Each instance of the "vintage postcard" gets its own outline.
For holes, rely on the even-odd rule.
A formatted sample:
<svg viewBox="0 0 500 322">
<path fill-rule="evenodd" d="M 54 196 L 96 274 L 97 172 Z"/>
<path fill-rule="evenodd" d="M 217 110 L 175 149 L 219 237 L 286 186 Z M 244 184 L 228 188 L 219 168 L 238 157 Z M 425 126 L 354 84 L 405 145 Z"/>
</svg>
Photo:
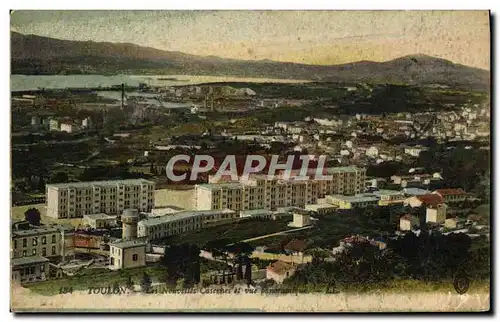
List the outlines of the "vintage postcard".
<svg viewBox="0 0 500 322">
<path fill-rule="evenodd" d="M 11 206 L 10 251 L 11 311 L 17 312 L 490 312 L 491 230 L 490 12 L 486 11 L 174 11 L 81 11 L 13 10 L 10 15 L 11 91 Z"/>
</svg>

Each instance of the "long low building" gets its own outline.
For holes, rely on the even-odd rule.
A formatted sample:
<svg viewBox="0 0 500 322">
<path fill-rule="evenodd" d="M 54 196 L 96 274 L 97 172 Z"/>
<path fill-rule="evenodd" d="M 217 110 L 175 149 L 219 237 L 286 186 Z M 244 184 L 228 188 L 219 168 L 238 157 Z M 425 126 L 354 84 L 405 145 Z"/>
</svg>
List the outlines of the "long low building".
<svg viewBox="0 0 500 322">
<path fill-rule="evenodd" d="M 396 190 L 392 190 L 383 189 L 372 192 L 373 195 L 378 197 L 380 198 L 379 203 L 380 206 L 387 206 L 397 204 L 403 204 L 406 197 L 405 193 L 401 191 Z"/>
<path fill-rule="evenodd" d="M 238 213 L 235 211 L 227 209 L 221 210 L 193 211 L 185 211 L 174 214 L 143 220 L 138 223 L 138 238 L 145 237 L 151 240 L 156 239 L 163 238 L 174 235 L 203 228 L 209 226 L 220 223 L 226 223 L 238 218 Z"/>
<path fill-rule="evenodd" d="M 318 203 L 316 204 L 309 204 L 305 205 L 304 209 L 315 213 L 320 215 L 329 213 L 337 209 L 337 207 L 331 204 L 325 203 Z"/>
<path fill-rule="evenodd" d="M 339 209 L 345 209 L 364 208 L 368 206 L 377 206 L 380 198 L 372 195 L 366 195 L 362 194 L 362 195 L 349 196 L 337 195 L 326 196 L 326 201 L 330 204 L 334 205 Z"/>
</svg>

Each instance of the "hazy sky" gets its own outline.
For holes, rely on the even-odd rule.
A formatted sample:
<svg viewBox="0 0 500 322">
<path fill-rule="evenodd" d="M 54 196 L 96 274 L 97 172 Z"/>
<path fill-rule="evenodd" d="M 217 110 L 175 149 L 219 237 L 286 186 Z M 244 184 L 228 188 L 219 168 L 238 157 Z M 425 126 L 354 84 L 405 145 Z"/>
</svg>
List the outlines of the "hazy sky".
<svg viewBox="0 0 500 322">
<path fill-rule="evenodd" d="M 489 15 L 488 11 L 14 11 L 11 16 L 11 29 L 18 32 L 71 40 L 85 40 L 133 43 L 165 50 L 242 59 L 266 59 L 314 64 L 335 64 L 363 60 L 383 61 L 410 54 L 420 53 L 448 59 L 466 65 L 489 69 L 490 53 Z"/>
</svg>

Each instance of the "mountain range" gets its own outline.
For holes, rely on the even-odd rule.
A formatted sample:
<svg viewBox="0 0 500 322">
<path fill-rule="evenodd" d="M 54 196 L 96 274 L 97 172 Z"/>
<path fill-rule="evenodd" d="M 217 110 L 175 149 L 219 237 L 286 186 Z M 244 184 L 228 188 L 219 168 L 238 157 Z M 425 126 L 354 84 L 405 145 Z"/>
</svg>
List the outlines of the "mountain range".
<svg viewBox="0 0 500 322">
<path fill-rule="evenodd" d="M 490 87 L 490 71 L 454 63 L 448 60 L 420 54 L 410 55 L 384 62 L 364 61 L 335 65 L 313 65 L 265 60 L 249 61 L 208 56 L 198 56 L 175 51 L 167 51 L 125 43 L 119 43 L 84 41 L 71 41 L 11 32 L 11 73 L 30 75 L 43 74 L 47 75 L 56 74 L 172 74 L 255 77 L 294 79 L 350 83 L 364 82 L 369 83 L 388 83 L 426 85 L 435 84 L 486 90 Z"/>
</svg>

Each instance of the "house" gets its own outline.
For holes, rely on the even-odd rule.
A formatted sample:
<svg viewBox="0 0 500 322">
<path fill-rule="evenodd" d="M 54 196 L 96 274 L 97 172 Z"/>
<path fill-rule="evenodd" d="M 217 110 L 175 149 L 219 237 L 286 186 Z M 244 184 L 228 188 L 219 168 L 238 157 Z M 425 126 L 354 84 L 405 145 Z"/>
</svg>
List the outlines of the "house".
<svg viewBox="0 0 500 322">
<path fill-rule="evenodd" d="M 297 269 L 296 265 L 289 263 L 281 261 L 276 261 L 268 266 L 266 270 L 266 278 L 274 280 L 276 283 L 281 284 L 287 278 L 293 275 Z"/>
<path fill-rule="evenodd" d="M 369 148 L 368 148 L 365 153 L 368 157 L 377 157 L 379 155 L 379 151 L 377 147 L 373 146 Z"/>
<path fill-rule="evenodd" d="M 414 157 L 418 157 L 419 156 L 421 152 L 429 150 L 428 149 L 428 148 L 420 146 L 415 146 L 413 147 L 409 147 L 405 148 L 405 154 L 407 154 Z"/>
<path fill-rule="evenodd" d="M 429 193 L 429 194 L 414 196 L 406 199 L 404 202 L 405 205 L 408 205 L 414 208 L 425 206 L 436 206 L 440 204 L 444 203 L 444 201 L 442 197 L 436 194 L 433 194 Z"/>
<path fill-rule="evenodd" d="M 306 210 L 296 209 L 293 212 L 293 222 L 290 223 L 289 226 L 298 228 L 303 227 L 310 226 L 311 224 L 310 212 Z"/>
<path fill-rule="evenodd" d="M 292 239 L 284 248 L 285 252 L 290 253 L 288 254 L 294 255 L 303 256 L 304 252 L 307 247 L 307 243 L 303 240 L 296 239 Z"/>
<path fill-rule="evenodd" d="M 72 122 L 64 122 L 60 124 L 60 131 L 63 132 L 72 133 L 80 130 L 80 127 Z"/>
<path fill-rule="evenodd" d="M 109 268 L 113 270 L 132 268 L 145 266 L 146 264 L 145 257 L 146 259 L 146 242 L 135 240 L 131 240 L 127 241 L 123 241 L 115 242 L 110 244 L 110 263 Z"/>
<path fill-rule="evenodd" d="M 376 247 L 380 250 L 386 249 L 387 245 L 384 241 L 372 239 L 359 235 L 354 235 L 345 238 L 340 241 L 340 246 L 347 248 L 359 244 L 368 244 L 372 246 Z"/>
<path fill-rule="evenodd" d="M 444 223 L 446 218 L 446 211 L 447 207 L 446 204 L 439 204 L 437 205 L 431 205 L 427 207 L 426 212 L 426 222 L 439 223 Z"/>
<path fill-rule="evenodd" d="M 467 200 L 467 194 L 463 189 L 459 188 L 457 189 L 438 189 L 433 192 L 433 194 L 436 194 L 442 197 L 446 203 L 462 202 L 466 200 Z"/>
<path fill-rule="evenodd" d="M 12 281 L 22 283 L 42 281 L 46 280 L 48 276 L 49 266 L 49 259 L 38 255 L 36 256 L 31 256 L 27 257 L 15 258 L 11 260 L 12 272 Z"/>
<path fill-rule="evenodd" d="M 117 225 L 116 216 L 113 216 L 107 215 L 103 213 L 98 213 L 100 214 L 91 214 L 85 215 L 83 216 L 84 222 L 85 225 L 89 225 L 91 227 L 95 229 L 113 227 Z"/>
<path fill-rule="evenodd" d="M 461 218 L 455 217 L 453 218 L 449 218 L 445 220 L 445 228 L 452 229 L 460 229 L 464 227 L 466 222 L 466 220 Z"/>
<path fill-rule="evenodd" d="M 399 226 L 401 231 L 410 231 L 416 228 L 418 229 L 420 225 L 420 223 L 419 219 L 415 216 L 408 214 L 406 214 L 400 217 L 400 224 Z"/>
</svg>

